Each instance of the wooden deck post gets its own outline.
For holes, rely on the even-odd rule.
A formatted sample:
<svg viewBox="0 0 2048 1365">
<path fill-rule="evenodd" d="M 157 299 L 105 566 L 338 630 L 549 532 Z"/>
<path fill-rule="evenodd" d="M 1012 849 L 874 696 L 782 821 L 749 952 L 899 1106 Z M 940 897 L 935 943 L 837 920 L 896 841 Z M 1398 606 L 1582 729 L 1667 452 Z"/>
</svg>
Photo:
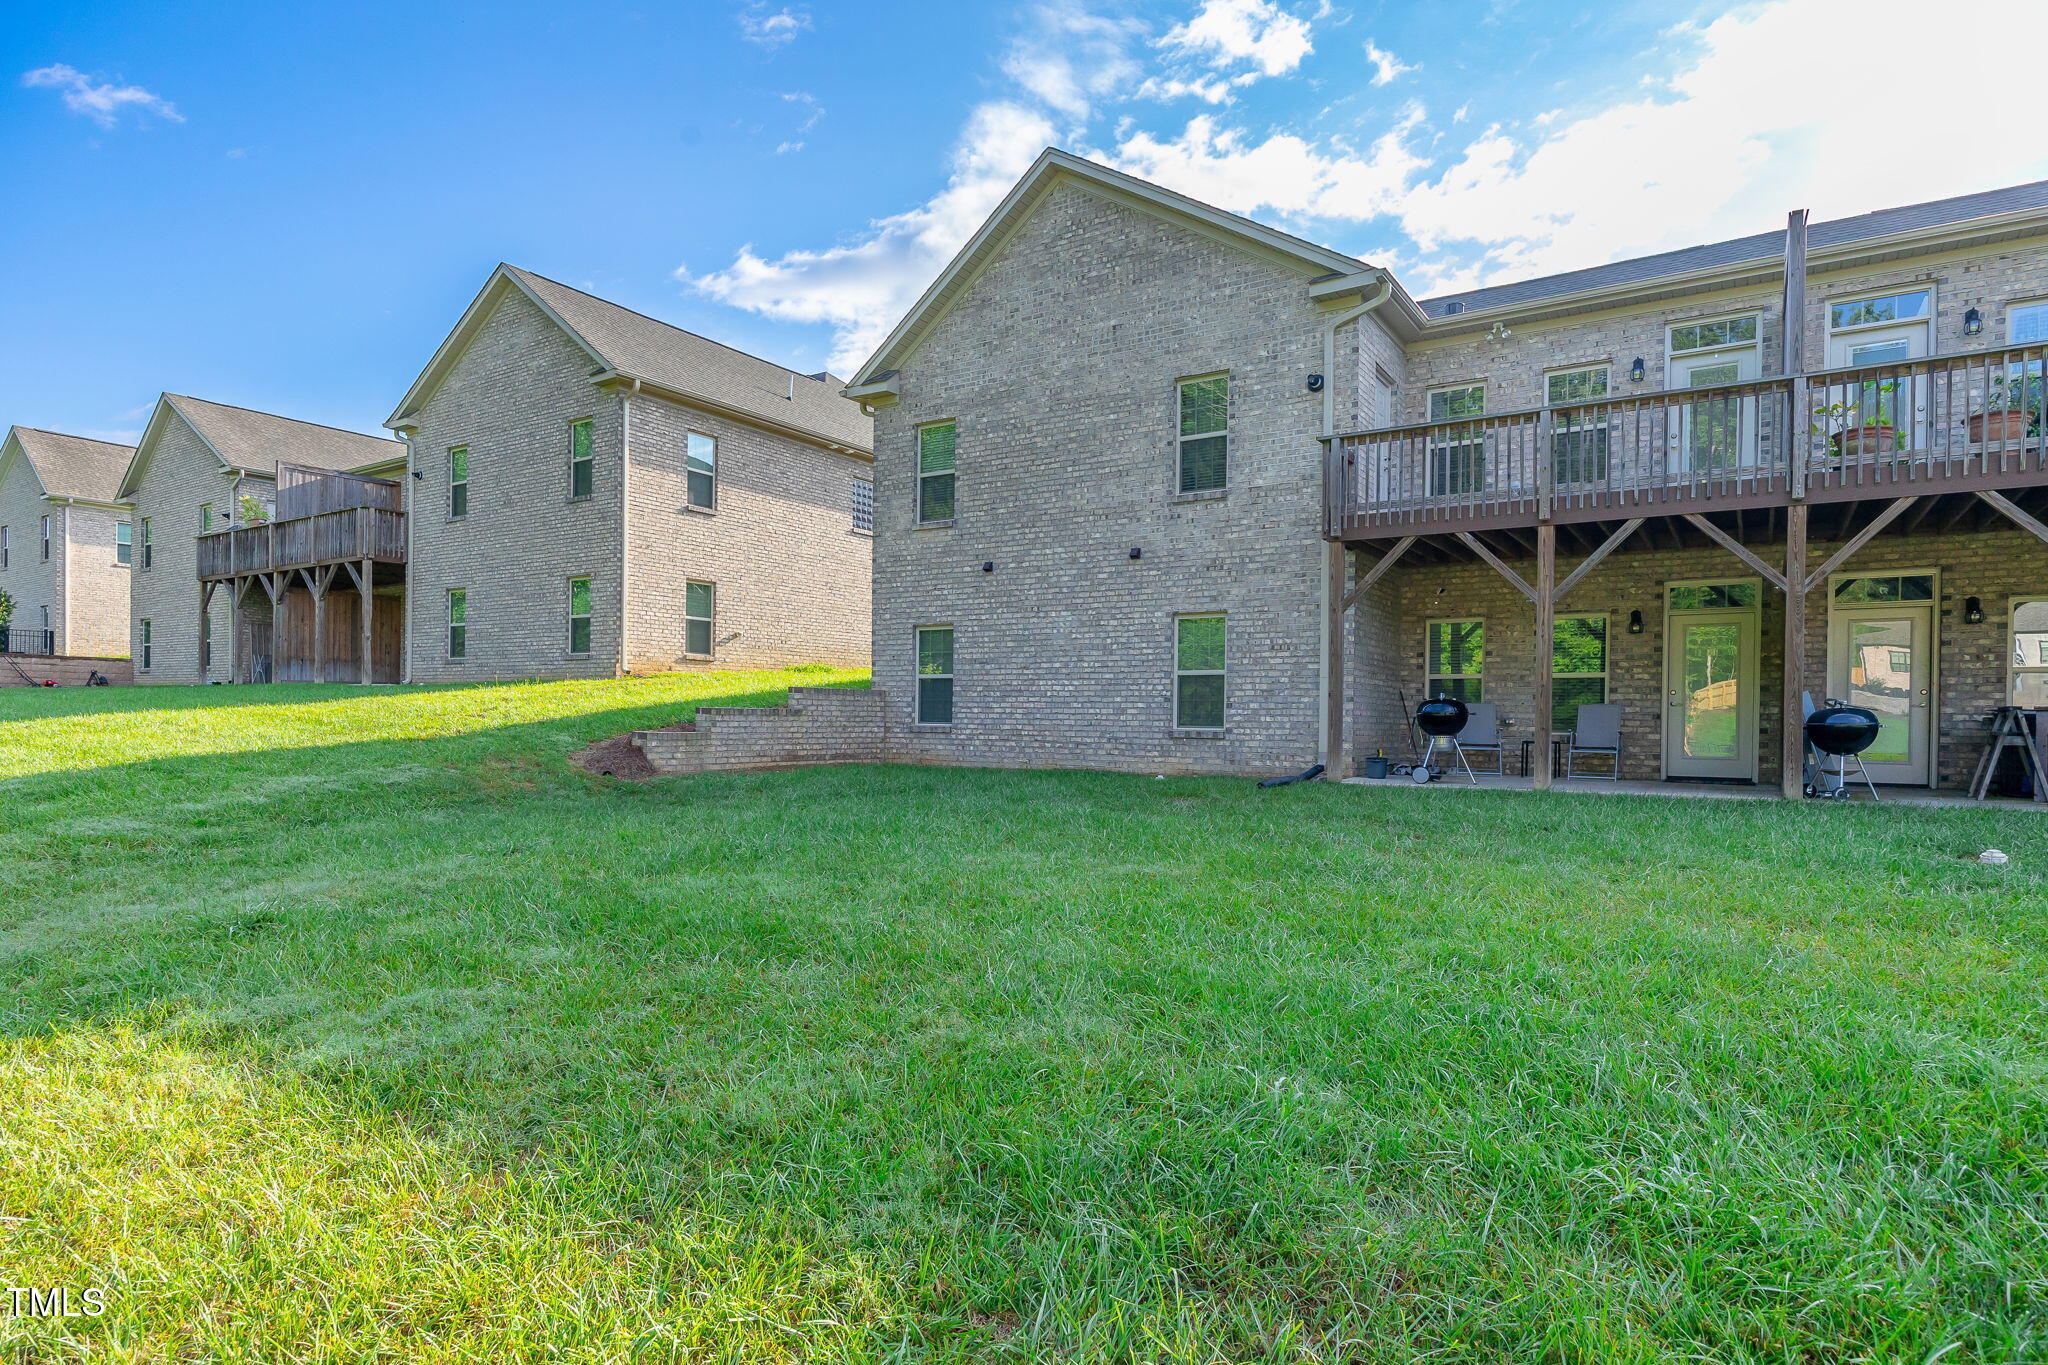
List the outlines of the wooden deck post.
<svg viewBox="0 0 2048 1365">
<path fill-rule="evenodd" d="M 1346 594 L 1349 553 L 1341 540 L 1331 540 L 1326 543 L 1326 622 L 1327 642 L 1323 750 L 1319 761 L 1325 765 L 1325 780 L 1336 781 L 1345 775 L 1340 769 L 1345 749 L 1344 725 L 1345 705 L 1345 650 Z"/>
<path fill-rule="evenodd" d="M 358 580 L 360 607 L 359 634 L 359 682 L 365 686 L 373 682 L 372 650 L 373 646 L 373 560 L 364 558 Z"/>
<path fill-rule="evenodd" d="M 228 588 L 229 625 L 227 681 L 231 684 L 239 683 L 239 624 L 244 583 L 242 579 L 232 577 L 226 580 Z"/>
<path fill-rule="evenodd" d="M 325 683 L 326 646 L 325 637 L 326 607 L 326 589 L 333 570 L 325 569 L 307 577 L 308 586 L 313 598 L 313 637 L 312 660 L 313 682 Z"/>
<path fill-rule="evenodd" d="M 1553 644 L 1557 597 L 1556 586 L 1556 528 L 1554 523 L 1545 522 L 1537 526 L 1537 567 L 1534 600 L 1536 665 L 1533 705 L 1533 738 L 1534 788 L 1547 791 L 1552 785 Z"/>
<path fill-rule="evenodd" d="M 1781 731 L 1781 793 L 1789 800 L 1803 797 L 1805 745 L 1803 727 L 1803 691 L 1807 657 L 1808 529 L 1808 504 L 1794 500 L 1787 509 L 1784 573 L 1785 623 Z"/>
<path fill-rule="evenodd" d="M 271 645 L 271 668 L 269 680 L 273 685 L 280 680 L 283 642 L 283 602 L 289 588 L 284 575 L 272 573 L 264 576 L 263 580 L 271 605 L 270 641 Z"/>
</svg>

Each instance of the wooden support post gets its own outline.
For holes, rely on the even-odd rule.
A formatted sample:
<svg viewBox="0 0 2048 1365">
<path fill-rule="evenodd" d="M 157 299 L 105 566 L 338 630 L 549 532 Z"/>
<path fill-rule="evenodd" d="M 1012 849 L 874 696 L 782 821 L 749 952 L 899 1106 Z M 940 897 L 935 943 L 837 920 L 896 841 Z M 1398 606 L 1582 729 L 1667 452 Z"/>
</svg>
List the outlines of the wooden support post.
<svg viewBox="0 0 2048 1365">
<path fill-rule="evenodd" d="M 359 638 L 359 682 L 365 686 L 374 681 L 372 660 L 373 638 L 373 561 L 366 557 L 362 562 L 358 582 L 360 605 Z"/>
<path fill-rule="evenodd" d="M 1796 501 L 1788 506 L 1784 568 L 1785 623 L 1781 729 L 1781 792 L 1788 799 L 1799 799 L 1803 794 L 1805 748 L 1803 698 L 1807 653 L 1807 542 L 1808 504 Z"/>
<path fill-rule="evenodd" d="M 227 680 L 231 685 L 239 682 L 240 651 L 239 646 L 239 628 L 244 582 L 241 578 L 229 578 L 228 582 L 229 627 Z"/>
<path fill-rule="evenodd" d="M 1548 790 L 1552 784 L 1553 647 L 1556 604 L 1556 526 L 1547 522 L 1537 526 L 1537 578 L 1534 597 L 1536 666 L 1533 708 L 1534 787 L 1538 790 Z"/>
<path fill-rule="evenodd" d="M 280 680 L 283 633 L 283 602 L 288 590 L 287 576 L 279 574 L 264 575 L 264 587 L 270 599 L 271 607 L 270 640 L 271 648 L 269 681 L 274 684 Z"/>
<path fill-rule="evenodd" d="M 2043 541 L 2048 543 L 2048 526 L 2019 507 L 2003 494 L 1990 490 L 1979 490 L 1978 496 L 2016 524 Z"/>
<path fill-rule="evenodd" d="M 307 578 L 308 587 L 313 597 L 313 613 L 312 680 L 317 683 L 325 683 L 326 651 L 326 589 L 333 571 L 331 566 Z"/>
<path fill-rule="evenodd" d="M 1393 547 L 1381 555 L 1342 598 L 1343 605 L 1347 610 L 1363 594 L 1371 589 L 1402 557 L 1418 541 L 1416 536 L 1408 536 L 1397 541 Z"/>
<path fill-rule="evenodd" d="M 1687 513 L 1683 518 L 1707 535 L 1780 590 L 1786 590 L 1789 584 L 1779 571 L 1766 563 L 1753 552 L 1702 515 Z M 1803 515 L 1800 523 L 1804 527 Z"/>
<path fill-rule="evenodd" d="M 1805 581 L 1805 589 L 1809 592 L 1911 506 L 1918 498 L 1909 496 L 1894 501 L 1867 525 L 1841 546 L 1821 565 L 1809 573 Z"/>
<path fill-rule="evenodd" d="M 1325 765 L 1325 780 L 1336 781 L 1344 775 L 1339 769 L 1345 750 L 1344 739 L 1344 661 L 1345 649 L 1344 630 L 1348 600 L 1345 592 L 1349 557 L 1349 552 L 1340 540 L 1326 541 L 1327 571 L 1326 603 L 1327 666 L 1323 746 L 1319 761 Z"/>
</svg>

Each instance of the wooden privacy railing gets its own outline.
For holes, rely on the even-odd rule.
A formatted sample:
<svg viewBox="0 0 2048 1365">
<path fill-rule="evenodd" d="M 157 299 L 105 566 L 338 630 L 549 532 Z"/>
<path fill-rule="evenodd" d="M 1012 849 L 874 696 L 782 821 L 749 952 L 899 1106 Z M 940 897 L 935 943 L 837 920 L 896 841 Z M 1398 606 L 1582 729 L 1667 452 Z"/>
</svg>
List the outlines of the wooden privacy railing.
<svg viewBox="0 0 2048 1365">
<path fill-rule="evenodd" d="M 401 563 L 406 559 L 405 514 L 380 507 L 360 506 L 210 533 L 198 537 L 198 577 L 205 578 L 225 577 L 362 559 Z"/>
<path fill-rule="evenodd" d="M 372 507 L 401 512 L 403 487 L 399 482 L 295 465 L 279 463 L 277 478 L 276 519 L 284 521 L 358 507 Z"/>
<path fill-rule="evenodd" d="M 1326 472 L 1326 506 L 1332 534 L 1357 523 L 1428 530 L 1432 524 L 1580 519 L 1602 509 L 1666 502 L 1776 502 L 1800 495 L 1839 497 L 1902 483 L 1979 482 L 2043 474 L 2043 388 L 2048 346 L 2032 345 L 1624 397 L 1354 433 L 1334 438 Z"/>
</svg>

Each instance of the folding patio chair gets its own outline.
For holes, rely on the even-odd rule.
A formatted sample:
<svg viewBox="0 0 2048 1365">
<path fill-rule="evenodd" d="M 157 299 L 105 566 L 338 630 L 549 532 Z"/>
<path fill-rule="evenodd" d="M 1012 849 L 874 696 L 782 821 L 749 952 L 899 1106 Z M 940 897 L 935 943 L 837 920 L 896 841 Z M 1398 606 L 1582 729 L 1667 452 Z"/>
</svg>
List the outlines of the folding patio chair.
<svg viewBox="0 0 2048 1365">
<path fill-rule="evenodd" d="M 1504 774 L 1504 760 L 1497 706 L 1491 703 L 1468 703 L 1468 722 L 1457 738 L 1459 745 L 1468 756 L 1477 753 L 1491 753 L 1495 761 L 1495 774 Z"/>
<path fill-rule="evenodd" d="M 1583 776 L 1619 781 L 1620 775 L 1623 706 L 1617 704 L 1584 704 L 1577 709 L 1574 728 L 1566 736 L 1565 775 L 1567 779 L 1577 777 L 1576 760 L 1581 755 L 1604 755 L 1610 760 L 1610 771 L 1604 774 L 1595 772 Z"/>
</svg>

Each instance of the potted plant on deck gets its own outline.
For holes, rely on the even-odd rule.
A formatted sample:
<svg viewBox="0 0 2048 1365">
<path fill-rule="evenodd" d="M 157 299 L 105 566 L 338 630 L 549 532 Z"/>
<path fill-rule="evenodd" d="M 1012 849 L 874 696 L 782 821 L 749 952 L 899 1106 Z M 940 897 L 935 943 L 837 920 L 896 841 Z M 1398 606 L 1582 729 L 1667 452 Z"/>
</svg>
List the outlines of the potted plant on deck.
<svg viewBox="0 0 2048 1365">
<path fill-rule="evenodd" d="M 1894 420 L 1898 382 L 1894 380 L 1864 382 L 1854 388 L 1853 395 L 1818 407 L 1815 411 L 1812 429 L 1816 435 L 1827 435 L 1830 453 L 1838 458 L 1890 454 L 1898 449 L 1898 433 Z"/>
<path fill-rule="evenodd" d="M 1989 391 L 1976 411 L 1967 419 L 1969 440 L 1974 444 L 1995 444 L 2018 441 L 2038 430 L 2042 406 L 2042 375 L 2038 373 L 2009 373 L 1994 377 Z"/>
</svg>

